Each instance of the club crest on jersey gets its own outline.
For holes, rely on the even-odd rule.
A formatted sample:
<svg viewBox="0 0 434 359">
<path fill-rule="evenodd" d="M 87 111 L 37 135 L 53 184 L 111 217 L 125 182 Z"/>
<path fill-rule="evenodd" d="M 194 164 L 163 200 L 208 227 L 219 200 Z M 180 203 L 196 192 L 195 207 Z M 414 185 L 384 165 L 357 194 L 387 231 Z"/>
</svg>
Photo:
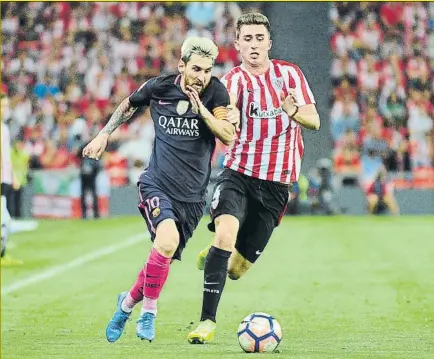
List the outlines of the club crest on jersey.
<svg viewBox="0 0 434 359">
<path fill-rule="evenodd" d="M 188 109 L 189 105 L 189 102 L 184 100 L 180 100 L 177 105 L 176 110 L 179 115 L 182 115 L 186 113 Z"/>
<path fill-rule="evenodd" d="M 152 212 L 152 214 L 153 218 L 154 218 L 158 217 L 161 211 L 160 208 L 156 207 L 158 208 L 155 208 Z"/>
<path fill-rule="evenodd" d="M 249 108 L 249 116 L 253 118 L 274 118 L 282 113 L 282 107 L 263 110 L 262 110 L 259 104 L 255 102 L 251 102 Z"/>
<path fill-rule="evenodd" d="M 273 83 L 277 88 L 281 90 L 282 88 L 283 90 L 283 85 L 284 83 L 283 78 L 280 77 L 278 78 L 273 79 Z"/>
</svg>

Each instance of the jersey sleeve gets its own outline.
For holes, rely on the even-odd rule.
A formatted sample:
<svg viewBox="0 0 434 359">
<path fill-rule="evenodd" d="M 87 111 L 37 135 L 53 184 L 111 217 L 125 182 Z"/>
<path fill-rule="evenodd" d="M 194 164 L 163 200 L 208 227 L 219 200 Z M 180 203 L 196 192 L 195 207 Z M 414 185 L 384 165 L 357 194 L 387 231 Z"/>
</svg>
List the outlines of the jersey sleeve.
<svg viewBox="0 0 434 359">
<path fill-rule="evenodd" d="M 293 64 L 289 69 L 289 80 L 291 88 L 295 88 L 297 101 L 300 106 L 311 104 L 315 104 L 315 99 L 307 80 L 305 76 L 299 67 Z"/>
<path fill-rule="evenodd" d="M 237 101 L 242 90 L 241 87 L 241 83 L 240 78 L 238 74 L 232 71 L 224 75 L 220 80 L 221 84 L 222 83 L 229 93 L 234 95 L 237 97 Z"/>
<path fill-rule="evenodd" d="M 152 78 L 143 84 L 134 92 L 130 95 L 129 99 L 130 103 L 133 107 L 148 106 L 149 106 L 157 85 L 157 78 Z"/>
</svg>

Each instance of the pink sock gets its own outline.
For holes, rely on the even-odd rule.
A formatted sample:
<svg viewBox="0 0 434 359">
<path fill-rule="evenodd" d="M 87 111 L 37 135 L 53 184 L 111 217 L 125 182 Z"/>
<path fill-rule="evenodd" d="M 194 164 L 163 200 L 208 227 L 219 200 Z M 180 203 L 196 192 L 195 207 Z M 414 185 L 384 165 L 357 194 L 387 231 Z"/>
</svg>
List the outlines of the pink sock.
<svg viewBox="0 0 434 359">
<path fill-rule="evenodd" d="M 132 300 L 136 303 L 140 302 L 143 298 L 143 285 L 145 278 L 146 268 L 146 264 L 139 272 L 136 281 L 130 290 L 129 294 L 130 294 Z"/>
<path fill-rule="evenodd" d="M 156 312 L 156 302 L 160 295 L 162 289 L 167 279 L 170 267 L 171 259 L 162 255 L 154 248 L 152 249 L 147 262 L 145 266 L 146 272 L 144 280 L 144 289 L 143 308 L 145 311 L 149 311 Z"/>
<path fill-rule="evenodd" d="M 125 312 L 129 313 L 132 311 L 136 304 L 143 300 L 143 283 L 145 276 L 145 268 L 142 268 L 139 272 L 136 281 L 125 298 L 121 304 L 121 309 Z"/>
</svg>

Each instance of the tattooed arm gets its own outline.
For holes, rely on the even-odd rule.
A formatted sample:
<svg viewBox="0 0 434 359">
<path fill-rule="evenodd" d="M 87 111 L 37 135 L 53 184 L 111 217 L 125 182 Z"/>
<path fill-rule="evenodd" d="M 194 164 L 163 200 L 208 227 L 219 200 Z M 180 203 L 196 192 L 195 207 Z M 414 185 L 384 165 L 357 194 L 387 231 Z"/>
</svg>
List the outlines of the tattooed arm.
<svg viewBox="0 0 434 359">
<path fill-rule="evenodd" d="M 129 98 L 124 99 L 112 115 L 108 122 L 105 126 L 100 132 L 100 134 L 105 134 L 109 135 L 113 133 L 119 126 L 129 120 L 136 111 L 138 107 L 133 107 L 130 103 Z"/>
<path fill-rule="evenodd" d="M 107 146 L 109 137 L 118 127 L 130 119 L 139 107 L 144 106 L 149 106 L 152 95 L 157 78 L 153 78 L 145 83 L 136 91 L 130 96 L 121 102 L 111 117 L 108 122 L 95 138 L 84 148 L 82 155 L 90 158 L 99 159 Z"/>
<path fill-rule="evenodd" d="M 158 78 L 152 78 L 144 83 L 140 88 L 127 98 L 121 103 L 113 114 L 104 128 L 100 132 L 100 134 L 105 134 L 109 135 L 121 125 L 130 119 L 139 107 L 144 106 L 149 106 L 153 94 L 155 89 Z"/>
<path fill-rule="evenodd" d="M 137 109 L 137 107 L 133 107 L 130 102 L 129 98 L 125 98 L 117 108 L 103 129 L 99 133 L 83 150 L 83 156 L 99 160 L 102 154 L 107 146 L 109 137 L 120 125 L 124 123 L 131 118 Z"/>
</svg>

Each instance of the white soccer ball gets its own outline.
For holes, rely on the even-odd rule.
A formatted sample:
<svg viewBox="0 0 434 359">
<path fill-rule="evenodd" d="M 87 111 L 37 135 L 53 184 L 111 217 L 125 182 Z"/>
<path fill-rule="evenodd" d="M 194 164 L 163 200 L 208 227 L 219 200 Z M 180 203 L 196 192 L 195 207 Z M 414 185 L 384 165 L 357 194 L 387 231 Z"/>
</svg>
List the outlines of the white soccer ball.
<svg viewBox="0 0 434 359">
<path fill-rule="evenodd" d="M 253 313 L 244 318 L 238 328 L 238 340 L 241 347 L 245 352 L 262 352 L 269 353 L 275 351 L 278 346 L 279 345 L 283 335 L 281 327 L 277 320 L 267 313 L 256 312 L 258 313 Z"/>
</svg>

